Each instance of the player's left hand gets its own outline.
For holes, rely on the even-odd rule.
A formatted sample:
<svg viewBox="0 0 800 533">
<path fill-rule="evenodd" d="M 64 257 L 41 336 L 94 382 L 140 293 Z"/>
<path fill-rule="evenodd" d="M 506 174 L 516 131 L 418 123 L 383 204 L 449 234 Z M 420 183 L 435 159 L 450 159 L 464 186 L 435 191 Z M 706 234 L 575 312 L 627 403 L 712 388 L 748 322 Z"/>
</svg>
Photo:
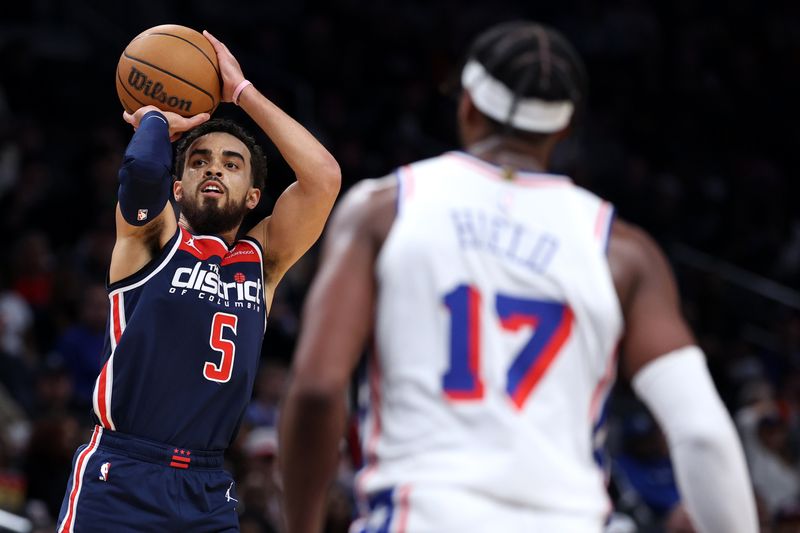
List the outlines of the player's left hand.
<svg viewBox="0 0 800 533">
<path fill-rule="evenodd" d="M 222 102 L 233 102 L 233 94 L 235 89 L 245 78 L 238 62 L 225 44 L 220 41 L 206 30 L 203 30 L 203 34 L 213 46 L 216 52 L 221 75 L 223 83 L 222 94 Z"/>
<path fill-rule="evenodd" d="M 138 108 L 133 114 L 123 111 L 123 119 L 134 127 L 134 131 L 138 128 L 142 118 L 150 111 L 157 111 L 165 117 L 168 123 L 170 137 L 170 141 L 174 142 L 179 139 L 183 132 L 187 131 L 210 119 L 209 113 L 202 113 L 189 117 L 184 117 L 173 112 L 165 111 L 151 105 Z"/>
</svg>

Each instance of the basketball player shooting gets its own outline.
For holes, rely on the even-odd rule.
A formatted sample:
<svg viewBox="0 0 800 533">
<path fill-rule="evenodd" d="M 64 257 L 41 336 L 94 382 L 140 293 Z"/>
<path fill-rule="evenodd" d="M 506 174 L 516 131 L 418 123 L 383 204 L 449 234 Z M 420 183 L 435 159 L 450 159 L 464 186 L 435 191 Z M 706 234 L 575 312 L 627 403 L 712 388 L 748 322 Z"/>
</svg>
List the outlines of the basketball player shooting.
<svg viewBox="0 0 800 533">
<path fill-rule="evenodd" d="M 554 146 L 567 135 L 575 112 L 586 100 L 584 67 L 573 48 L 558 32 L 536 23 L 518 22 L 494 26 L 475 40 L 462 72 L 458 122 L 464 149 L 401 167 L 390 177 L 362 182 L 347 194 L 332 219 L 319 270 L 305 305 L 302 329 L 281 422 L 281 456 L 287 517 L 290 533 L 319 532 L 327 488 L 336 468 L 345 419 L 345 396 L 352 372 L 369 340 L 369 409 L 362 431 L 366 462 L 356 479 L 365 519 L 352 530 L 372 532 L 519 532 L 600 533 L 611 509 L 602 470 L 593 457 L 602 444 L 601 413 L 619 364 L 668 437 L 682 497 L 697 530 L 704 533 L 754 533 L 757 529 L 755 506 L 742 451 L 731 421 L 713 385 L 703 355 L 680 312 L 676 286 L 667 261 L 654 241 L 644 231 L 613 217 L 612 205 L 561 176 L 546 172 Z"/>
<path fill-rule="evenodd" d="M 59 518 L 59 532 L 118 531 L 238 531 L 237 500 L 233 478 L 222 469 L 223 453 L 235 435 L 252 392 L 271 298 L 284 273 L 318 238 L 341 185 L 338 163 L 312 135 L 247 82 L 238 63 L 224 44 L 205 32 L 217 54 L 223 83 L 222 100 L 239 105 L 266 133 L 296 174 L 296 181 L 279 196 L 272 213 L 239 240 L 235 240 L 244 216 L 258 204 L 266 173 L 266 159 L 250 135 L 231 121 L 210 120 L 207 114 L 186 118 L 148 106 L 123 116 L 136 130 L 128 146 L 120 173 L 115 243 L 108 278 L 111 307 L 105 353 L 107 359 L 94 389 L 94 413 L 97 424 L 89 443 L 78 450 Z M 171 180 L 172 141 L 184 133 L 175 157 L 176 181 Z M 171 192 L 181 212 L 177 219 L 168 199 Z"/>
</svg>

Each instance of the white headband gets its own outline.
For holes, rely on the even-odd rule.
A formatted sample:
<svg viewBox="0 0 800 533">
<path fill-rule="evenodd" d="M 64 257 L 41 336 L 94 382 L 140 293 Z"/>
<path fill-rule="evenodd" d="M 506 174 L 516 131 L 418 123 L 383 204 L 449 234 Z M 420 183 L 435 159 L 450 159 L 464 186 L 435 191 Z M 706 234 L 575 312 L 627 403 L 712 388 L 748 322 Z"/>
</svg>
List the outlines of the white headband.
<svg viewBox="0 0 800 533">
<path fill-rule="evenodd" d="M 476 107 L 486 115 L 499 122 L 504 123 L 508 120 L 514 96 L 507 86 L 490 75 L 480 63 L 474 60 L 469 60 L 463 69 L 461 79 L 462 85 L 469 93 Z M 510 125 L 517 129 L 533 132 L 552 133 L 565 128 L 569 123 L 574 110 L 574 104 L 568 100 L 551 102 L 536 98 L 519 98 L 516 109 L 510 120 Z"/>
</svg>

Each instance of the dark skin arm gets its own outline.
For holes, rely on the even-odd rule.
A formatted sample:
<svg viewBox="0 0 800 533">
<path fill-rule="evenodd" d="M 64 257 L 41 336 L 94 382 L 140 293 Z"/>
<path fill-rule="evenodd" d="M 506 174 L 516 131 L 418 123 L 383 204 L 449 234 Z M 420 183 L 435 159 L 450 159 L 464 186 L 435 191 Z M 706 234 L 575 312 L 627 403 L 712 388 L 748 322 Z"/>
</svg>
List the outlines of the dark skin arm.
<svg viewBox="0 0 800 533">
<path fill-rule="evenodd" d="M 346 397 L 351 375 L 372 332 L 376 291 L 374 272 L 375 260 L 394 217 L 396 191 L 394 179 L 363 182 L 349 192 L 335 211 L 325 241 L 320 268 L 305 303 L 302 323 L 303 328 L 293 362 L 293 372 L 282 410 L 280 434 L 281 464 L 288 531 L 292 533 L 321 531 L 325 510 L 326 494 L 339 462 L 338 445 L 345 432 Z"/>
<path fill-rule="evenodd" d="M 613 224 L 609 252 L 609 262 L 625 320 L 625 332 L 620 344 L 622 373 L 629 380 L 644 366 L 655 359 L 674 350 L 697 343 L 681 313 L 679 295 L 673 273 L 663 253 L 653 239 L 643 230 L 617 219 Z"/>
<path fill-rule="evenodd" d="M 665 386 L 676 379 L 673 366 L 665 381 L 657 382 L 651 377 L 661 375 L 665 366 L 661 365 L 637 384 L 636 390 L 657 417 L 667 437 L 683 502 L 670 517 L 691 528 L 689 513 L 697 526 L 706 531 L 757 531 L 756 513 L 744 456 L 738 443 L 735 428 L 716 392 L 711 387 L 707 373 L 687 378 L 687 383 L 699 385 L 698 393 L 690 392 L 691 403 L 684 400 L 686 393 L 681 386 Z M 651 363 L 673 351 L 696 343 L 680 311 L 678 294 L 673 275 L 662 253 L 646 234 L 630 226 L 622 224 L 614 228 L 614 253 L 611 257 L 612 268 L 627 268 L 631 273 L 619 278 L 627 281 L 627 292 L 621 293 L 627 326 L 622 345 L 622 371 L 630 379 L 643 374 Z M 703 398 L 707 403 L 698 406 L 697 398 Z M 656 391 L 642 387 L 654 387 Z"/>
</svg>

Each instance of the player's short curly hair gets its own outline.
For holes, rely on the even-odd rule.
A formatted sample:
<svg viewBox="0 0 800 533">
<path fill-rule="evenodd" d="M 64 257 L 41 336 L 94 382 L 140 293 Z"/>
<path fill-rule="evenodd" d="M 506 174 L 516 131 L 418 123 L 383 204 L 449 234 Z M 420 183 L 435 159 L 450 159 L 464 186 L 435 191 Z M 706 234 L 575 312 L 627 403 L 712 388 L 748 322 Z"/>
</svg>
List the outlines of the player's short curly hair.
<svg viewBox="0 0 800 533">
<path fill-rule="evenodd" d="M 553 28 L 534 22 L 522 20 L 502 23 L 491 27 L 476 37 L 469 50 L 466 59 L 478 61 L 491 76 L 507 87 L 513 94 L 512 110 L 520 99 L 535 98 L 547 101 L 570 101 L 574 104 L 576 111 L 580 110 L 586 99 L 588 82 L 585 67 L 579 55 L 567 39 Z M 530 132 L 522 132 L 487 117 L 497 130 L 529 137 Z"/>
<path fill-rule="evenodd" d="M 251 175 L 253 186 L 259 189 L 264 190 L 267 172 L 267 162 L 262 150 L 253 137 L 243 128 L 229 119 L 212 119 L 196 127 L 183 136 L 177 145 L 174 167 L 174 172 L 176 179 L 181 180 L 186 160 L 186 152 L 193 142 L 203 135 L 215 132 L 221 132 L 230 134 L 242 141 L 249 150 L 251 157 Z"/>
</svg>

